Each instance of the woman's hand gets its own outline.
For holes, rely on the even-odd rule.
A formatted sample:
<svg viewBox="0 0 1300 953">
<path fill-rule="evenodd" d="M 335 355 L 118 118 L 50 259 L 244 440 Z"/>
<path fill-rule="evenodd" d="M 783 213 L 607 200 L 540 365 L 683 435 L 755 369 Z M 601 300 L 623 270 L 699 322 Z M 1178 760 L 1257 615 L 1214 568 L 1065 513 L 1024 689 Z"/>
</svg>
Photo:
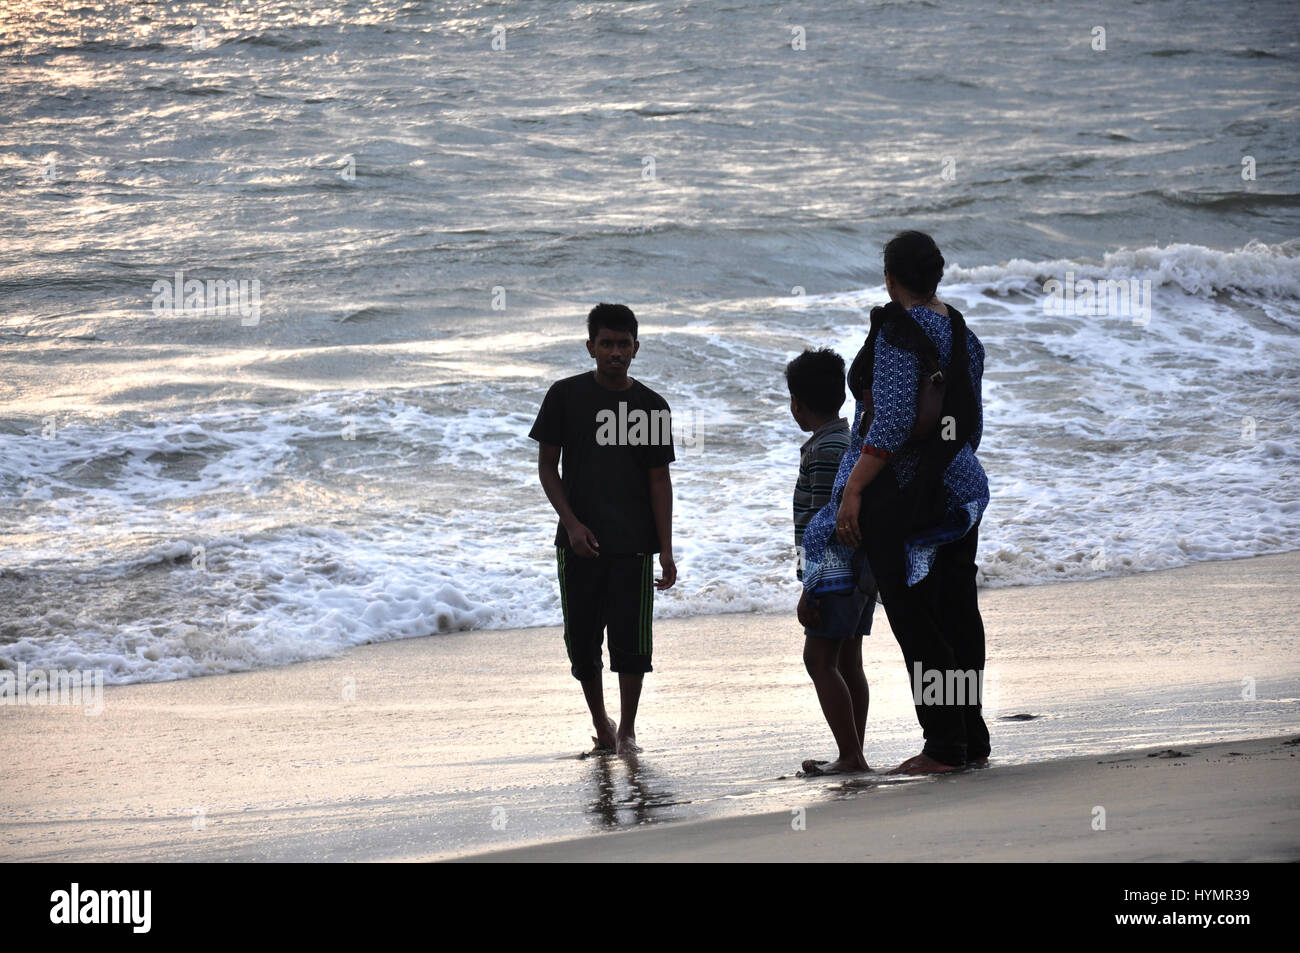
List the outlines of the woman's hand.
<svg viewBox="0 0 1300 953">
<path fill-rule="evenodd" d="M 836 524 L 836 539 L 843 545 L 855 548 L 861 544 L 861 534 L 859 528 L 859 517 L 862 493 L 882 472 L 886 464 L 881 457 L 863 452 L 851 471 L 843 491 L 842 499 L 838 510 Z"/>
<path fill-rule="evenodd" d="M 836 524 L 836 539 L 840 544 L 856 549 L 862 540 L 858 523 L 861 500 L 860 494 L 850 494 L 847 489 L 838 509 Z"/>
</svg>

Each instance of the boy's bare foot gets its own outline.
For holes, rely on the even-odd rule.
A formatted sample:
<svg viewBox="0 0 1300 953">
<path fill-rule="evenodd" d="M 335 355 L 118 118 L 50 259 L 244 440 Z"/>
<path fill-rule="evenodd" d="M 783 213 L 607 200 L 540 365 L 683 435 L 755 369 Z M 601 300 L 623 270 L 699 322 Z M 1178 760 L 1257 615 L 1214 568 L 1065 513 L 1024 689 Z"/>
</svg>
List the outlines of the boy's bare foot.
<svg viewBox="0 0 1300 953">
<path fill-rule="evenodd" d="M 594 752 L 617 752 L 618 744 L 615 722 L 608 718 L 603 731 L 600 726 L 596 726 L 597 734 L 591 737 L 596 746 Z"/>
<path fill-rule="evenodd" d="M 620 754 L 632 754 L 639 753 L 643 750 L 636 742 L 634 733 L 629 733 L 625 734 L 620 731 L 617 736 L 617 752 Z"/>
<path fill-rule="evenodd" d="M 891 775 L 915 775 L 949 773 L 963 770 L 962 766 L 953 766 L 944 764 L 923 754 L 908 759 L 898 766 L 887 773 Z"/>
</svg>

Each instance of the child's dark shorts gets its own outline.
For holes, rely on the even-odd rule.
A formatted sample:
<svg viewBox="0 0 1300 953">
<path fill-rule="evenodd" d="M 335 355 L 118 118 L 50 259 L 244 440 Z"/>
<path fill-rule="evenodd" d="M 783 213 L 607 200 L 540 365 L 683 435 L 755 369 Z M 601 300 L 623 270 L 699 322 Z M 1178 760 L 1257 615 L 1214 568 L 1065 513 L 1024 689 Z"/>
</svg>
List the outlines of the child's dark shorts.
<svg viewBox="0 0 1300 953">
<path fill-rule="evenodd" d="M 821 622 L 818 628 L 804 627 L 805 635 L 841 640 L 870 634 L 877 594 L 877 586 L 866 557 L 865 550 L 860 547 L 852 557 L 852 568 L 856 570 L 857 583 L 852 590 L 808 596 L 808 606 L 820 610 Z"/>
</svg>

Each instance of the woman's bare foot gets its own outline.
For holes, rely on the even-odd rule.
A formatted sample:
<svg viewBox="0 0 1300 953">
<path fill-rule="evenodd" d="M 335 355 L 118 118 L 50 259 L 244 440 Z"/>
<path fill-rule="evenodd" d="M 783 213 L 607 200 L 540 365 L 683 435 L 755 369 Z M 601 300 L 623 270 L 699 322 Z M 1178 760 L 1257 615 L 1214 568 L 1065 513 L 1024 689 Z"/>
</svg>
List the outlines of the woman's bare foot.
<svg viewBox="0 0 1300 953">
<path fill-rule="evenodd" d="M 907 769 L 909 769 L 913 763 L 919 759 L 920 755 L 917 755 L 907 759 L 896 767 L 886 772 L 886 774 L 890 775 L 907 773 Z"/>
<path fill-rule="evenodd" d="M 898 766 L 887 773 L 891 775 L 915 775 L 949 773 L 963 770 L 962 766 L 953 766 L 944 764 L 924 754 L 920 754 L 908 759 Z"/>
<path fill-rule="evenodd" d="M 615 723 L 612 719 L 608 719 L 603 731 L 600 726 L 596 726 L 597 734 L 591 737 L 595 745 L 594 752 L 618 752 L 618 742 Z"/>
</svg>

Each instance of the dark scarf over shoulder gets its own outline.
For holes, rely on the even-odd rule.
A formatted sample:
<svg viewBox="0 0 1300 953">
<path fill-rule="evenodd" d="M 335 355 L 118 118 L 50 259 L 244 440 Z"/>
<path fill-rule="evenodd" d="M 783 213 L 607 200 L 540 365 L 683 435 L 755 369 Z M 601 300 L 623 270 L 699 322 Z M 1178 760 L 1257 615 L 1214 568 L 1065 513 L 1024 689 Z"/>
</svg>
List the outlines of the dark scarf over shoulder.
<svg viewBox="0 0 1300 953">
<path fill-rule="evenodd" d="M 882 333 L 890 344 L 916 354 L 924 376 L 928 367 L 943 370 L 944 388 L 938 424 L 930 434 L 914 435 L 905 445 L 920 452 L 919 468 L 907 487 L 895 494 L 897 480 L 882 472 L 865 491 L 862 518 L 865 533 L 868 519 L 878 532 L 889 522 L 898 533 L 906 534 L 938 525 L 946 516 L 946 500 L 941 478 L 954 457 L 969 440 L 977 422 L 978 408 L 971 382 L 966 325 L 960 311 L 948 304 L 952 333 L 951 360 L 947 366 L 940 366 L 938 349 L 907 310 L 894 301 L 872 310 L 869 333 L 847 376 L 851 392 L 866 405 L 866 415 L 873 414 L 871 393 L 876 341 Z M 865 437 L 871 418 L 865 415 L 859 432 Z M 919 395 L 923 383 L 918 378 L 917 386 Z"/>
</svg>

